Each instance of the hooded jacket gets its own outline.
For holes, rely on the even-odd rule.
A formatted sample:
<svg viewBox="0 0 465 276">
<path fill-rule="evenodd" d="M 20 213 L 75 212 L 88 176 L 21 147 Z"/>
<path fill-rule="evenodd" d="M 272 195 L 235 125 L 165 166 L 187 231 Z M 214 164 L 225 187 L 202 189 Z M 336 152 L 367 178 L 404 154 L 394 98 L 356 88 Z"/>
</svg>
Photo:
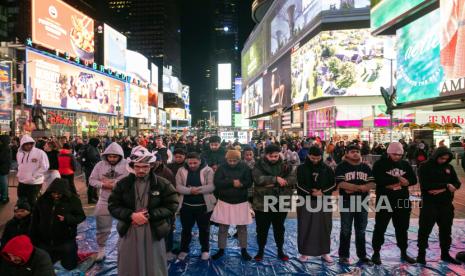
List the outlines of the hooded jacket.
<svg viewBox="0 0 465 276">
<path fill-rule="evenodd" d="M 231 204 L 237 204 L 249 201 L 248 200 L 248 189 L 252 187 L 252 177 L 250 168 L 243 162 L 241 161 L 234 167 L 232 167 L 228 164 L 220 165 L 214 175 L 215 195 L 222 201 Z M 240 188 L 236 188 L 233 186 L 234 180 L 239 180 L 242 185 Z"/>
<path fill-rule="evenodd" d="M 123 150 L 121 146 L 115 142 L 112 142 L 106 149 L 102 155 L 102 161 L 98 162 L 92 171 L 89 180 L 90 185 L 100 189 L 100 193 L 99 198 L 95 211 L 95 215 L 110 215 L 108 211 L 108 199 L 112 191 L 107 189 L 102 189 L 104 179 L 114 180 L 116 186 L 116 183 L 125 177 L 129 175 L 127 168 L 128 161 L 124 158 L 124 154 Z M 107 156 L 111 154 L 121 156 L 121 160 L 115 165 L 111 165 L 107 160 Z"/>
<path fill-rule="evenodd" d="M 408 162 L 404 160 L 401 160 L 397 162 L 392 161 L 387 155 L 383 155 L 381 159 L 375 162 L 373 166 L 373 175 L 375 179 L 376 185 L 376 193 L 377 197 L 383 195 L 387 195 L 390 200 L 395 200 L 397 205 L 397 199 L 409 199 L 409 188 L 406 186 L 402 186 L 400 190 L 394 190 L 386 189 L 386 185 L 387 186 L 399 183 L 399 177 L 403 177 L 409 181 L 409 186 L 416 185 L 417 183 L 417 178 L 412 168 Z"/>
<path fill-rule="evenodd" d="M 220 147 L 217 151 L 213 151 L 209 148 L 201 154 L 201 159 L 205 161 L 207 165 L 211 167 L 215 165 L 221 165 L 226 163 L 225 156 L 225 152 L 224 148 Z"/>
<path fill-rule="evenodd" d="M 171 226 L 171 221 L 178 207 L 178 196 L 173 186 L 167 180 L 155 175 L 152 170 L 149 175 L 150 187 L 150 194 L 147 208 L 149 215 L 149 221 L 153 238 L 159 240 L 165 237 L 170 232 Z M 133 173 L 128 175 L 117 183 L 110 196 L 108 202 L 108 209 L 112 216 L 119 220 L 117 227 L 118 232 L 121 237 L 125 236 L 131 225 L 131 217 L 135 210 L 136 203 L 135 188 L 136 177 Z"/>
<path fill-rule="evenodd" d="M 428 203 L 441 204 L 447 203 L 451 204 L 453 199 L 454 194 L 450 192 L 446 185 L 451 184 L 456 188 L 460 188 L 461 183 L 456 173 L 454 168 L 450 163 L 453 157 L 453 155 L 447 147 L 438 147 L 434 153 L 431 156 L 429 160 L 421 164 L 419 171 L 419 178 L 423 201 Z M 449 158 L 446 163 L 440 165 L 436 162 L 438 158 L 447 154 Z M 446 189 L 446 191 L 436 195 L 428 194 L 429 190 Z"/>
<path fill-rule="evenodd" d="M 34 209 L 31 226 L 31 236 L 35 245 L 45 244 L 50 245 L 59 245 L 75 239 L 77 235 L 77 225 L 86 219 L 86 217 L 79 198 L 71 192 L 66 180 L 62 179 L 55 179 L 50 185 L 45 193 L 38 200 Z M 62 194 L 62 198 L 56 201 L 50 196 L 54 192 Z M 58 215 L 64 216 L 64 222 L 58 219 Z"/>
<path fill-rule="evenodd" d="M 28 236 L 24 235 L 20 235 L 12 239 L 6 244 L 1 253 L 2 256 L 0 260 L 0 275 L 5 276 L 51 276 L 55 275 L 51 259 L 47 252 L 39 248 L 35 248 L 32 244 Z M 14 264 L 9 261 L 8 254 L 11 254 L 21 258 L 24 262 L 18 265 Z"/>
<path fill-rule="evenodd" d="M 41 185 L 44 181 L 44 174 L 49 168 L 49 163 L 48 158 L 45 152 L 35 147 L 35 142 L 29 135 L 24 135 L 21 139 L 20 143 L 20 147 L 17 154 L 18 171 L 17 175 L 19 183 L 28 184 Z M 26 143 L 34 143 L 31 151 L 27 152 L 23 151 L 22 146 Z"/>
<path fill-rule="evenodd" d="M 164 178 L 170 182 L 173 186 L 174 187 L 176 182 L 175 177 L 173 174 L 173 172 L 163 163 L 161 163 L 154 171 L 155 174 L 159 176 Z"/>
<path fill-rule="evenodd" d="M 335 176 L 333 169 L 327 165 L 321 160 L 316 166 L 306 157 L 305 163 L 300 165 L 297 169 L 297 191 L 298 195 L 306 197 L 311 194 L 312 189 L 316 189 L 321 190 L 324 195 L 331 195 L 334 190 L 336 189 Z M 316 197 L 311 196 L 311 199 L 316 199 Z"/>
<path fill-rule="evenodd" d="M 0 162 L 0 175 L 8 175 L 10 170 L 11 162 L 11 158 L 9 158 L 11 155 L 11 150 L 9 145 L 10 143 L 10 137 L 6 135 L 0 135 L 0 156 L 2 156 L 2 158 Z"/>
<path fill-rule="evenodd" d="M 6 223 L 1 240 L 1 246 L 0 248 L 2 248 L 6 245 L 8 241 L 17 236 L 22 235 L 28 235 L 30 230 L 31 220 L 31 214 L 30 214 L 25 217 L 21 219 L 14 217 Z"/>
<path fill-rule="evenodd" d="M 203 195 L 205 203 L 207 208 L 207 212 L 212 212 L 216 202 L 216 197 L 212 194 L 215 188 L 214 183 L 214 174 L 213 169 L 208 166 L 204 161 L 202 161 L 199 169 L 200 171 L 200 180 L 202 184 L 200 194 Z M 179 169 L 176 178 L 176 191 L 180 194 L 179 201 L 179 210 L 182 206 L 183 200 L 185 195 L 191 195 L 191 188 L 187 185 L 188 167 L 186 163 L 185 166 Z"/>
<path fill-rule="evenodd" d="M 272 164 L 265 158 L 257 161 L 252 173 L 254 182 L 253 207 L 254 210 L 265 211 L 264 202 L 265 196 L 276 196 L 285 195 L 287 196 L 292 195 L 296 184 L 296 177 L 295 172 L 292 168 L 292 166 L 285 162 L 280 158 L 276 164 Z M 288 181 L 288 185 L 284 187 L 280 187 L 276 177 L 278 176 Z"/>
</svg>

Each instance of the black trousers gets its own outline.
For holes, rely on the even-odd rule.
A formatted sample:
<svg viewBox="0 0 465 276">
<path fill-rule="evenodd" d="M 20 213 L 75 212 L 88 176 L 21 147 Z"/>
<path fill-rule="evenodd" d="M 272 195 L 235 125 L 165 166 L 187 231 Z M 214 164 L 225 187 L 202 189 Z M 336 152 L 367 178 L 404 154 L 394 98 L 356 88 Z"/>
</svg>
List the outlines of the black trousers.
<svg viewBox="0 0 465 276">
<path fill-rule="evenodd" d="M 396 200 L 389 201 L 392 208 L 392 213 L 390 210 L 382 209 L 377 212 L 375 218 L 375 224 L 372 242 L 372 246 L 374 251 L 380 251 L 381 248 L 385 241 L 384 236 L 389 223 L 392 220 L 395 230 L 396 239 L 398 248 L 402 251 L 407 250 L 408 246 L 408 233 L 410 218 L 411 210 L 410 203 L 407 199 L 398 201 Z"/>
<path fill-rule="evenodd" d="M 273 230 L 274 238 L 279 252 L 283 249 L 284 241 L 285 229 L 284 224 L 287 216 L 287 212 L 263 212 L 255 210 L 256 227 L 257 237 L 257 243 L 259 247 L 259 250 L 263 250 L 267 242 L 268 233 L 271 225 L 273 226 Z"/>
<path fill-rule="evenodd" d="M 77 195 L 77 190 L 75 186 L 74 179 L 74 174 L 69 174 L 71 175 L 61 175 L 61 178 L 66 179 L 68 182 L 71 192 L 72 192 Z"/>
<path fill-rule="evenodd" d="M 51 258 L 53 263 L 60 261 L 63 267 L 68 270 L 72 270 L 76 268 L 78 264 L 78 248 L 75 240 L 72 240 L 58 245 L 54 245 L 40 244 L 39 247 L 48 252 Z"/>
<path fill-rule="evenodd" d="M 87 192 L 88 201 L 92 201 L 93 200 L 97 201 L 98 199 L 97 193 L 97 189 L 89 184 L 89 179 L 92 172 L 92 169 L 88 168 L 84 168 L 84 172 L 86 180 Z"/>
<path fill-rule="evenodd" d="M 425 251 L 428 247 L 428 239 L 435 224 L 437 224 L 439 228 L 439 237 L 441 252 L 443 254 L 448 254 L 451 246 L 452 241 L 451 234 L 454 216 L 454 207 L 451 202 L 443 204 L 439 203 L 423 202 L 420 211 L 419 223 L 418 244 L 419 251 Z"/>
<path fill-rule="evenodd" d="M 180 252 L 189 252 L 189 247 L 192 237 L 192 228 L 196 223 L 199 230 L 199 239 L 201 247 L 201 252 L 209 252 L 210 223 L 211 212 L 207 212 L 205 206 L 195 207 L 183 205 L 180 211 L 180 218 L 182 227 Z"/>
<path fill-rule="evenodd" d="M 18 186 L 17 191 L 17 195 L 18 199 L 22 198 L 26 200 L 30 205 L 32 209 L 35 205 L 39 196 L 40 196 L 40 192 L 42 185 L 42 184 L 37 185 L 33 184 L 29 184 L 19 183 Z"/>
</svg>

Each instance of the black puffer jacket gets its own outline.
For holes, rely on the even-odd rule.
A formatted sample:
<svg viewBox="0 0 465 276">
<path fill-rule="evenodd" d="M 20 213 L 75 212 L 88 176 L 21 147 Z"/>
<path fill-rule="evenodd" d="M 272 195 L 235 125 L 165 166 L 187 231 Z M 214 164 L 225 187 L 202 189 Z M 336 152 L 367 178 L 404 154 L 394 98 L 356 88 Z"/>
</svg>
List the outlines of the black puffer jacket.
<svg viewBox="0 0 465 276">
<path fill-rule="evenodd" d="M 453 157 L 453 155 L 447 147 L 439 147 L 431 156 L 429 160 L 421 164 L 419 171 L 419 178 L 422 194 L 423 202 L 438 204 L 447 204 L 452 202 L 454 194 L 448 190 L 447 185 L 451 184 L 458 189 L 462 185 L 456 173 L 454 168 L 450 163 Z M 449 158 L 447 162 L 441 165 L 437 163 L 437 158 L 448 154 Z M 446 189 L 445 192 L 435 195 L 428 194 L 429 190 Z"/>
<path fill-rule="evenodd" d="M 40 244 L 54 245 L 58 245 L 76 238 L 77 234 L 77 225 L 85 220 L 86 216 L 83 210 L 81 202 L 79 198 L 71 192 L 67 181 L 62 179 L 55 179 L 50 185 L 45 194 L 41 196 L 38 200 L 33 213 L 31 225 L 31 237 L 33 242 L 36 246 Z M 61 199 L 56 201 L 50 196 L 54 191 L 63 195 Z M 58 215 L 64 216 L 64 221 L 58 220 Z"/>
<path fill-rule="evenodd" d="M 248 190 L 252 185 L 252 176 L 250 168 L 242 161 L 234 167 L 229 166 L 231 165 L 226 164 L 219 166 L 214 176 L 215 194 L 218 199 L 227 203 L 232 204 L 237 204 L 247 202 L 248 198 Z M 239 188 L 235 188 L 233 185 L 233 180 L 239 180 L 243 186 Z"/>
<path fill-rule="evenodd" d="M 6 135 L 0 135 L 0 156 L 2 157 L 0 161 L 0 175 L 8 175 L 9 173 L 10 168 L 11 164 L 11 158 L 9 158 L 11 155 L 11 150 L 9 145 L 10 143 L 10 137 Z"/>
<path fill-rule="evenodd" d="M 165 237 L 169 233 L 171 225 L 170 221 L 174 215 L 178 207 L 178 195 L 172 184 L 167 180 L 158 176 L 151 172 L 149 177 L 150 185 L 150 194 L 147 208 L 149 215 L 149 221 L 153 238 L 159 240 Z M 118 182 L 108 200 L 109 203 L 108 208 L 111 215 L 119 220 L 117 228 L 118 232 L 121 237 L 125 236 L 131 225 L 131 215 L 136 211 L 135 206 L 135 185 L 136 177 L 133 173 Z"/>
</svg>

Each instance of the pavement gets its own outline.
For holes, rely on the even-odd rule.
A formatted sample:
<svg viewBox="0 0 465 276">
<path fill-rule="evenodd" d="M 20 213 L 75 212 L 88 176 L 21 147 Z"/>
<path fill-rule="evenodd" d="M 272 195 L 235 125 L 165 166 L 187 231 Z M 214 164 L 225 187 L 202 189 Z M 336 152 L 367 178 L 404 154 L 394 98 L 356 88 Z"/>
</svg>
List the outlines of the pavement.
<svg viewBox="0 0 465 276">
<path fill-rule="evenodd" d="M 17 200 L 17 181 L 14 175 L 10 175 L 9 184 L 9 190 L 10 202 L 4 205 L 0 205 L 0 233 L 2 233 L 4 226 L 13 215 L 13 210 Z M 462 188 L 457 191 L 454 198 L 455 214 L 455 219 L 465 219 L 465 172 L 457 162 L 454 159 L 453 164 L 458 174 L 460 179 L 463 184 Z M 93 215 L 95 204 L 87 204 L 87 188 L 86 188 L 84 175 L 81 173 L 76 175 L 75 180 L 75 184 L 85 212 L 87 216 Z M 419 211 L 418 204 L 412 209 L 411 218 L 419 218 Z M 414 185 L 411 189 L 411 194 L 419 194 L 419 187 Z M 296 214 L 292 212 L 288 214 L 288 218 L 295 218 Z M 373 212 L 369 213 L 369 218 L 374 218 L 375 214 Z M 335 212 L 332 216 L 339 217 L 339 213 Z M 372 197 L 374 203 L 374 193 Z"/>
</svg>

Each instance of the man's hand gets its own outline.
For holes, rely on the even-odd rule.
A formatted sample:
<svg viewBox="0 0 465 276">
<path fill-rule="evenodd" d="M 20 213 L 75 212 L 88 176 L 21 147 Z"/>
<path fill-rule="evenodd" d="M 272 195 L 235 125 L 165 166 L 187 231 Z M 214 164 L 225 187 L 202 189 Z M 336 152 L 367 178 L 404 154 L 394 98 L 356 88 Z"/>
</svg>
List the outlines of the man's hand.
<svg viewBox="0 0 465 276">
<path fill-rule="evenodd" d="M 241 188 L 242 186 L 242 185 L 239 180 L 235 179 L 234 181 L 233 179 L 233 184 L 234 188 Z"/>
<path fill-rule="evenodd" d="M 143 225 L 149 222 L 148 221 L 147 215 L 148 215 L 147 211 L 143 211 L 141 212 L 136 212 L 131 215 L 132 223 L 139 226 Z"/>
<path fill-rule="evenodd" d="M 400 183 L 395 183 L 397 184 L 394 184 L 386 186 L 386 190 L 387 189 L 395 191 L 402 189 L 402 187 Z"/>
<path fill-rule="evenodd" d="M 370 187 L 367 185 L 361 185 L 360 187 L 360 191 L 365 193 L 370 192 Z"/>
<path fill-rule="evenodd" d="M 437 189 L 428 191 L 429 194 L 434 195 L 436 195 L 444 192 L 447 190 L 444 188 L 442 189 Z"/>
<path fill-rule="evenodd" d="M 401 186 L 409 186 L 409 181 L 403 177 L 399 177 L 399 181 Z"/>
<path fill-rule="evenodd" d="M 114 180 L 106 179 L 105 179 L 102 181 L 103 185 L 102 183 L 102 188 L 108 190 L 112 190 L 114 186 L 115 182 Z"/>
<path fill-rule="evenodd" d="M 191 189 L 191 193 L 192 195 L 196 195 L 200 194 L 200 187 L 192 187 Z"/>
<path fill-rule="evenodd" d="M 448 184 L 447 187 L 450 192 L 455 193 L 453 192 L 457 191 L 457 188 L 451 184 Z"/>
<path fill-rule="evenodd" d="M 64 220 L 64 216 L 60 215 L 57 215 L 58 220 L 61 222 L 65 221 Z"/>
<path fill-rule="evenodd" d="M 280 187 L 283 187 L 287 185 L 287 181 L 284 179 L 278 176 L 277 179 L 277 181 Z"/>
<path fill-rule="evenodd" d="M 319 189 L 312 189 L 312 194 L 311 192 L 312 196 L 318 197 L 316 196 L 322 196 L 323 194 L 321 190 Z"/>
</svg>

